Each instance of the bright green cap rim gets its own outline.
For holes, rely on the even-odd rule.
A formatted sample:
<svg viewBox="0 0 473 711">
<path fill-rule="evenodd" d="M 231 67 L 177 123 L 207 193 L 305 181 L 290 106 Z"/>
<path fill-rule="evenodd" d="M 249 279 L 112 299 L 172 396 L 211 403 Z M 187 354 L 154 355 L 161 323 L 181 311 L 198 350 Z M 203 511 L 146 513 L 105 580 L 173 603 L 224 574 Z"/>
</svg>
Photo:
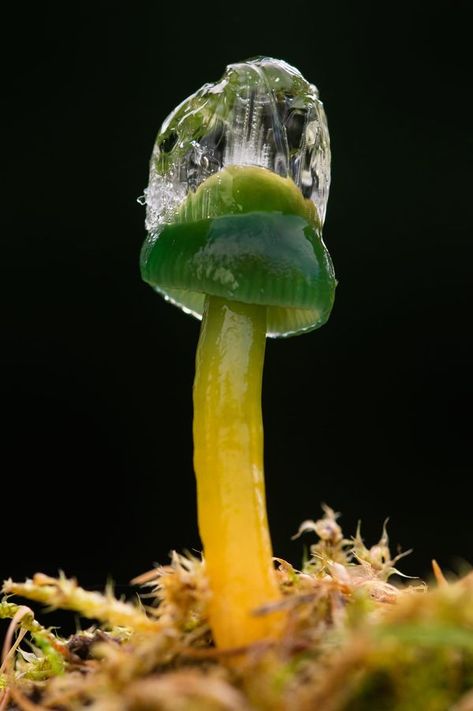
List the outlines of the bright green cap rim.
<svg viewBox="0 0 473 711">
<path fill-rule="evenodd" d="M 148 238 L 142 250 L 141 265 L 143 279 L 171 301 L 198 317 L 202 315 L 205 293 L 237 301 L 268 306 L 267 329 L 269 336 L 287 336 L 320 327 L 328 319 L 333 303 L 336 282 L 330 257 L 316 226 L 300 215 L 259 211 L 250 213 L 228 215 L 189 223 L 181 222 L 163 226 L 160 232 Z"/>
</svg>

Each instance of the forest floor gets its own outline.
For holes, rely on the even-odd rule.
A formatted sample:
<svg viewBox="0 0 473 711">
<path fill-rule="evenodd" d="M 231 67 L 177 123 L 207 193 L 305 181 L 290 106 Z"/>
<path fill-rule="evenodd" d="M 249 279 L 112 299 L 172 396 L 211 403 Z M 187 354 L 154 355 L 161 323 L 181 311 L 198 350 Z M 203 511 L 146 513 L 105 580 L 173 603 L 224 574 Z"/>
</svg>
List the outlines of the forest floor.
<svg viewBox="0 0 473 711">
<path fill-rule="evenodd" d="M 318 538 L 300 571 L 282 559 L 276 559 L 276 571 L 283 597 L 277 607 L 284 611 L 285 629 L 278 641 L 256 643 L 244 648 L 220 651 L 214 647 L 207 619 L 209 595 L 204 562 L 196 557 L 174 553 L 170 565 L 153 569 L 132 582 L 148 589 L 136 603 L 116 598 L 111 587 L 103 593 L 85 591 L 74 579 L 52 578 L 39 573 L 24 583 L 4 582 L 0 616 L 11 620 L 5 636 L 0 667 L 0 711 L 17 708 L 26 711 L 86 709 L 98 711 L 473 711 L 473 573 L 448 581 L 434 561 L 432 586 L 402 578 L 396 569 L 400 556 L 392 558 L 385 528 L 379 542 L 368 549 L 359 532 L 351 539 L 345 539 L 334 512 L 325 506 L 323 519 L 303 523 L 299 533 L 313 533 Z M 38 622 L 29 606 L 17 602 L 17 596 L 69 611 L 93 621 L 93 626 L 66 638 Z M 256 612 L 263 615 L 274 610 L 274 606 Z M 390 582 L 396 573 L 402 584 Z"/>
</svg>

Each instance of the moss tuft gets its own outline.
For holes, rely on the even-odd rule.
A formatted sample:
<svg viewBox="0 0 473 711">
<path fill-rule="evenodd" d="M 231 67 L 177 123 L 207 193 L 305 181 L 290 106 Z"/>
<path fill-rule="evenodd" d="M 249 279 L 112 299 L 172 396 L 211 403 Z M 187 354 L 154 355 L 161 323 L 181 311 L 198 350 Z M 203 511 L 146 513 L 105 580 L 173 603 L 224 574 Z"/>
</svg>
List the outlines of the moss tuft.
<svg viewBox="0 0 473 711">
<path fill-rule="evenodd" d="M 301 571 L 282 559 L 276 559 L 277 575 L 283 598 L 277 605 L 287 610 L 285 631 L 278 643 L 256 643 L 244 648 L 221 651 L 214 647 L 207 619 L 209 595 L 204 561 L 194 556 L 173 553 L 170 565 L 158 567 L 132 581 L 150 589 L 139 605 L 117 599 L 110 588 L 104 593 L 84 591 L 74 580 L 37 575 L 24 583 L 4 582 L 3 592 L 73 611 L 100 624 L 66 639 L 39 624 L 30 609 L 7 598 L 0 602 L 0 618 L 10 618 L 0 669 L 0 709 L 11 707 L 33 711 L 46 708 L 79 709 L 86 706 L 95 711 L 138 711 L 155 708 L 164 711 L 310 711 L 467 711 L 473 709 L 473 573 L 449 583 L 435 564 L 435 581 L 430 589 L 418 581 L 395 585 L 390 581 L 400 556 L 392 558 L 385 527 L 377 544 L 367 548 L 359 530 L 352 539 L 345 538 L 333 510 L 325 506 L 323 519 L 303 522 L 298 535 L 309 532 L 317 535 Z M 254 612 L 261 616 L 274 609 L 274 603 Z"/>
</svg>

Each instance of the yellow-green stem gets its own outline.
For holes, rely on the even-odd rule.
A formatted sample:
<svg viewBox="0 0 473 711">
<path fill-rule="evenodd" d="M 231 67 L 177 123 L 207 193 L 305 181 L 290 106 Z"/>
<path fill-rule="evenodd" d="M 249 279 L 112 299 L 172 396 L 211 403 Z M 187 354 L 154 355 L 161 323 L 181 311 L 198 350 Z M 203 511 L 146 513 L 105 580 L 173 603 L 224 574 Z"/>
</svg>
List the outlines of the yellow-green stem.
<svg viewBox="0 0 473 711">
<path fill-rule="evenodd" d="M 255 608 L 278 599 L 279 594 L 272 562 L 272 553 L 266 513 L 263 462 L 263 430 L 261 408 L 261 393 L 266 331 L 266 308 L 207 296 L 196 360 L 196 372 L 194 384 L 194 462 L 197 484 L 199 526 L 212 594 L 210 613 L 210 622 L 217 645 L 222 648 L 243 645 L 257 640 L 276 636 L 280 622 L 280 615 L 274 613 L 264 616 L 252 615 Z"/>
</svg>

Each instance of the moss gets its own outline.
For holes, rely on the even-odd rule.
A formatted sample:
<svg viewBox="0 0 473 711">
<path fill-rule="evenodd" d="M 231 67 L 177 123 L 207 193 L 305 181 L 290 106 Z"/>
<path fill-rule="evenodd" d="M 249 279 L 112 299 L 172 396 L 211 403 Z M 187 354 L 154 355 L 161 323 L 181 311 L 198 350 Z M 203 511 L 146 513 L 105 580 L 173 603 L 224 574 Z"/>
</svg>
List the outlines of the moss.
<svg viewBox="0 0 473 711">
<path fill-rule="evenodd" d="M 214 648 L 207 620 L 209 592 L 202 559 L 173 553 L 170 565 L 156 568 L 133 581 L 151 589 L 151 604 L 146 607 L 116 599 L 110 588 L 104 594 L 82 590 L 75 580 L 38 575 L 24 583 L 5 582 L 4 594 L 14 594 L 73 611 L 100 624 L 65 640 L 35 620 L 32 611 L 5 598 L 0 604 L 0 617 L 13 619 L 5 655 L 12 646 L 15 627 L 21 644 L 4 660 L 0 673 L 0 702 L 31 711 L 36 707 L 80 708 L 90 704 L 95 711 L 186 710 L 284 711 L 317 709 L 321 711 L 463 711 L 473 708 L 473 573 L 448 583 L 436 567 L 437 582 L 429 589 L 418 581 L 396 586 L 390 582 L 398 561 L 391 557 L 386 530 L 377 545 L 367 548 L 359 532 L 351 539 L 345 539 L 334 512 L 326 506 L 321 520 L 304 522 L 300 531 L 317 535 L 301 571 L 277 558 L 277 575 L 284 600 L 276 604 L 286 611 L 286 629 L 278 643 L 256 643 L 243 649 L 219 651 Z M 19 638 L 28 634 L 30 646 Z M 272 606 L 255 612 L 264 615 Z"/>
</svg>

